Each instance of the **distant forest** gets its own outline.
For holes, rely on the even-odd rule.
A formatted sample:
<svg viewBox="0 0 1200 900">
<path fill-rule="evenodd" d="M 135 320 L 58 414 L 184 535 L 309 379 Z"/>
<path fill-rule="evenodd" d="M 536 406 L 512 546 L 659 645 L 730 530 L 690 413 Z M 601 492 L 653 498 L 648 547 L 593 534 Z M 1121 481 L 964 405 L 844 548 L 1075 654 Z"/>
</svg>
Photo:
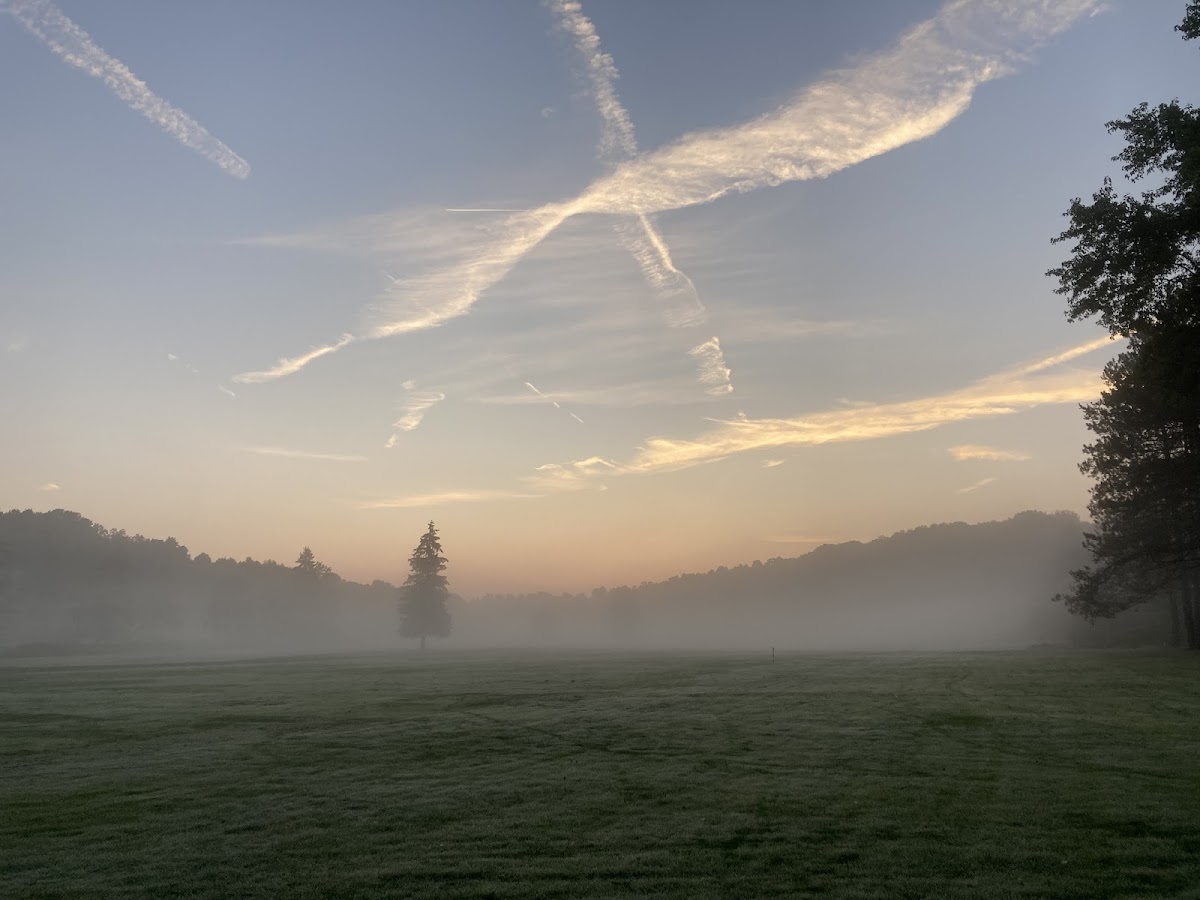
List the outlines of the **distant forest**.
<svg viewBox="0 0 1200 900">
<path fill-rule="evenodd" d="M 450 608 L 455 646 L 562 646 L 701 647 L 860 650 L 1021 647 L 1044 643 L 1090 645 L 1165 643 L 1170 629 L 1165 606 L 1151 603 L 1094 626 L 1070 615 L 1050 598 L 1069 584 L 1069 572 L 1088 561 L 1080 542 L 1085 526 L 1073 513 L 1024 512 L 1000 523 L 931 525 L 871 541 L 825 545 L 796 558 L 778 558 L 630 587 L 598 588 L 587 594 L 489 594 L 470 602 L 453 595 Z M 236 653 L 408 646 L 400 636 L 397 587 L 379 580 L 367 585 L 344 580 L 303 547 L 294 565 L 193 555 L 173 538 L 153 539 L 104 528 L 71 511 L 0 513 L 0 649 L 30 651 L 107 646 L 193 645 Z"/>
</svg>

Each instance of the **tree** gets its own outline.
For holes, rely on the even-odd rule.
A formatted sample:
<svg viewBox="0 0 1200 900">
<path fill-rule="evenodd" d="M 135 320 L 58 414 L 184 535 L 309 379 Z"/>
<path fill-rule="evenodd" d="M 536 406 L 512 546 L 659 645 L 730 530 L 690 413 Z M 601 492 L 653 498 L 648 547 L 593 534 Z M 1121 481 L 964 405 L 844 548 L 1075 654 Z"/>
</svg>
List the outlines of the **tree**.
<svg viewBox="0 0 1200 900">
<path fill-rule="evenodd" d="M 1085 418 L 1097 439 L 1086 447 L 1082 471 L 1095 479 L 1089 508 L 1096 526 L 1084 539 L 1093 559 L 1092 567 L 1075 571 L 1075 590 L 1064 598 L 1069 608 L 1090 618 L 1110 617 L 1131 606 L 1166 595 L 1171 597 L 1175 633 L 1193 647 L 1200 647 L 1200 616 L 1196 615 L 1195 577 L 1200 560 L 1200 413 L 1196 403 L 1200 395 L 1200 344 L 1177 346 L 1198 336 L 1187 328 L 1146 339 L 1141 333 L 1131 338 L 1130 348 L 1107 365 L 1103 374 L 1107 387 L 1099 401 L 1084 406 Z"/>
<path fill-rule="evenodd" d="M 317 578 L 322 578 L 332 574 L 333 570 L 327 565 L 316 560 L 315 555 L 309 546 L 305 546 L 296 561 L 294 569 L 302 574 Z"/>
<path fill-rule="evenodd" d="M 1191 40 L 1200 37 L 1200 3 L 1190 2 L 1186 10 L 1184 20 L 1180 25 L 1176 26 L 1176 30 L 1182 32 L 1185 40 Z"/>
<path fill-rule="evenodd" d="M 1129 339 L 1126 349 L 1105 368 L 1102 398 L 1082 408 L 1096 440 L 1086 446 L 1081 470 L 1094 479 L 1089 508 L 1096 527 L 1084 538 L 1094 563 L 1073 572 L 1074 589 L 1062 598 L 1072 610 L 1094 620 L 1171 593 L 1176 630 L 1192 648 L 1200 649 L 1200 438 L 1200 109 L 1174 101 L 1152 108 L 1143 102 L 1125 118 L 1107 123 L 1108 131 L 1123 135 L 1126 147 L 1114 157 L 1131 183 L 1147 179 L 1153 186 L 1136 196 L 1119 196 L 1108 178 L 1089 204 L 1076 197 L 1066 214 L 1071 224 L 1054 242 L 1075 241 L 1071 257 L 1048 274 L 1059 279 L 1058 293 L 1067 296 L 1067 317 L 1073 321 L 1093 317 L 1114 336 Z M 1190 2 L 1179 30 L 1189 40 L 1200 36 L 1200 2 Z"/>
<path fill-rule="evenodd" d="M 400 632 L 402 636 L 419 638 L 421 649 L 425 650 L 425 641 L 428 636 L 448 637 L 451 630 L 451 621 L 446 605 L 449 594 L 447 578 L 442 574 L 448 563 L 443 555 L 435 524 L 431 521 L 409 560 L 411 573 L 399 590 L 401 621 Z"/>
</svg>

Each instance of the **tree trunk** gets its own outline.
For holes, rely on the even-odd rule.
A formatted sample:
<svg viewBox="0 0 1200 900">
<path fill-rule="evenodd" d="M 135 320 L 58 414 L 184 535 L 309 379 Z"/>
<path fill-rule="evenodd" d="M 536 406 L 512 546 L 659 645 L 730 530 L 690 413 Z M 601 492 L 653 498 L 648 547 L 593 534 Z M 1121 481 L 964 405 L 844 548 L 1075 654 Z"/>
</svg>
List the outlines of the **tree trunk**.
<svg viewBox="0 0 1200 900">
<path fill-rule="evenodd" d="M 1170 633 L 1169 646 L 1173 648 L 1180 648 L 1182 640 L 1182 630 L 1181 619 L 1180 598 L 1172 593 L 1169 600 Z"/>
<path fill-rule="evenodd" d="M 1180 603 L 1182 614 L 1182 621 L 1185 644 L 1188 649 L 1200 649 L 1198 638 L 1198 624 L 1196 618 L 1195 598 L 1191 578 L 1186 575 L 1181 578 L 1181 590 Z"/>
<path fill-rule="evenodd" d="M 1186 579 L 1185 586 L 1184 602 L 1187 618 L 1191 620 L 1188 632 L 1188 649 L 1200 650 L 1200 598 L 1197 594 L 1195 577 L 1190 572 Z"/>
</svg>

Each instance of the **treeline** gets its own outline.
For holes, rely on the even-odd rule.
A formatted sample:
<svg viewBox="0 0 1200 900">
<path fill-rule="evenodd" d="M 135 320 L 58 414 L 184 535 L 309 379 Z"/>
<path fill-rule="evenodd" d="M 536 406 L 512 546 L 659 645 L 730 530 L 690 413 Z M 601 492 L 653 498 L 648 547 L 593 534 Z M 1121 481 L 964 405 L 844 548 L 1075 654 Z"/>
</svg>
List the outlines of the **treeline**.
<svg viewBox="0 0 1200 900">
<path fill-rule="evenodd" d="M 1000 523 L 931 525 L 876 540 L 822 546 L 807 554 L 581 594 L 488 594 L 468 604 L 452 594 L 453 645 L 464 646 L 708 647 L 852 650 L 998 648 L 1051 644 L 1091 646 L 1161 644 L 1170 638 L 1166 603 L 1151 602 L 1092 627 L 1050 599 L 1087 558 L 1080 541 L 1085 527 L 1075 514 L 1026 512 Z M 60 648 L 84 646 L 194 644 L 241 652 L 397 647 L 407 645 L 399 635 L 398 589 L 383 580 L 366 585 L 342 579 L 304 547 L 294 565 L 194 555 L 172 538 L 152 539 L 104 528 L 71 511 L 34 512 L 0 512 L 0 648 Z"/>
<path fill-rule="evenodd" d="M 232 650 L 328 648 L 386 642 L 397 632 L 396 587 L 381 580 L 367 586 L 339 578 L 305 547 L 292 567 L 272 561 L 213 559 L 203 552 L 193 557 L 175 538 L 153 539 L 104 528 L 75 512 L 60 509 L 44 513 L 14 510 L 0 515 L 0 647 L 24 647 L 100 644 L 218 643 Z"/>
<path fill-rule="evenodd" d="M 486 595 L 475 605 L 463 627 L 499 642 L 592 642 L 657 646 L 728 646 L 839 650 L 1003 648 L 1048 644 L 1083 646 L 1160 644 L 1169 640 L 1170 624 L 1164 603 L 1152 603 L 1091 626 L 1050 600 L 1070 582 L 1068 573 L 1088 560 L 1080 541 L 1086 527 L 1075 514 L 1029 511 L 1002 522 L 934 524 L 871 541 L 824 545 L 805 555 L 676 576 L 664 581 L 575 594 Z"/>
</svg>

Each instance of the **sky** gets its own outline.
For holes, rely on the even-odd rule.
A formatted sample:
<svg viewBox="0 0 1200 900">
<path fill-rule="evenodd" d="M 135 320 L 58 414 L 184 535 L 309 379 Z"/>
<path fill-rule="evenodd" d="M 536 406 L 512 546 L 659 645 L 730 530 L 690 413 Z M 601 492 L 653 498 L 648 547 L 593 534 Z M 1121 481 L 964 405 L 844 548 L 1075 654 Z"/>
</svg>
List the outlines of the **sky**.
<svg viewBox="0 0 1200 900">
<path fill-rule="evenodd" d="M 72 509 L 108 527 L 180 540 L 195 553 L 292 562 L 305 545 L 346 578 L 400 581 L 427 521 L 437 522 L 455 591 L 587 590 L 805 552 L 822 543 L 869 538 L 934 522 L 999 520 L 1025 509 L 1086 511 L 1088 483 L 1077 470 L 1088 435 L 1077 406 L 1099 395 L 1101 367 L 1118 349 L 1094 323 L 1068 323 L 1047 271 L 1070 251 L 1052 243 L 1070 200 L 1098 189 L 1121 145 L 1103 126 L 1144 100 L 1192 99 L 1197 51 L 1171 30 L 1184 14 L 1181 0 L 856 0 L 783 3 L 427 0 L 392 3 L 0 0 L 0 115 L 5 135 L 0 161 L 0 508 Z"/>
</svg>

